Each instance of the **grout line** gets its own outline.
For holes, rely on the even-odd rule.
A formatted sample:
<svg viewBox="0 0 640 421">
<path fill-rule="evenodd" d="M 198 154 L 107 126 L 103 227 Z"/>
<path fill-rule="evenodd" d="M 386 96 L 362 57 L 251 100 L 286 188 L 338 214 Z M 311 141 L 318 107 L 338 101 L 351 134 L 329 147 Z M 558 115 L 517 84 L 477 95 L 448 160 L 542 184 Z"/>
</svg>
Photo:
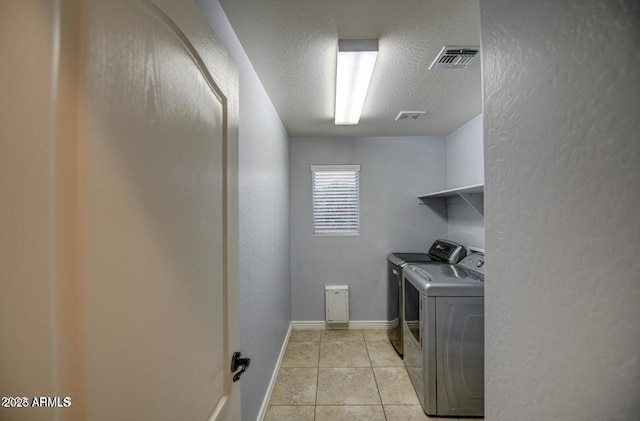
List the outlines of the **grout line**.
<svg viewBox="0 0 640 421">
<path fill-rule="evenodd" d="M 376 390 L 377 390 L 380 401 L 380 405 L 382 406 L 383 414 L 385 418 L 386 421 L 387 419 L 386 412 L 384 408 L 384 405 L 380 391 L 380 389 L 371 360 L 371 358 L 366 340 L 365 341 L 365 346 L 371 367 L 372 372 L 376 386 Z"/>
<path fill-rule="evenodd" d="M 322 331 L 318 343 L 317 373 L 316 378 L 316 392 L 314 404 L 313 417 L 314 421 L 315 421 L 317 413 L 318 400 L 319 382 L 320 359 L 320 358 L 322 342 Z"/>
<path fill-rule="evenodd" d="M 320 337 L 318 340 L 318 365 L 316 369 L 316 398 L 313 404 L 313 421 L 315 421 L 317 416 L 318 408 L 318 392 L 320 389 L 320 352 L 322 348 L 322 329 L 320 332 Z"/>
<path fill-rule="evenodd" d="M 373 365 L 371 360 L 371 356 L 368 347 L 366 340 L 365 342 L 365 350 L 366 350 L 369 363 L 369 367 L 371 367 L 373 373 Z M 377 388 L 377 385 L 376 386 Z"/>
</svg>

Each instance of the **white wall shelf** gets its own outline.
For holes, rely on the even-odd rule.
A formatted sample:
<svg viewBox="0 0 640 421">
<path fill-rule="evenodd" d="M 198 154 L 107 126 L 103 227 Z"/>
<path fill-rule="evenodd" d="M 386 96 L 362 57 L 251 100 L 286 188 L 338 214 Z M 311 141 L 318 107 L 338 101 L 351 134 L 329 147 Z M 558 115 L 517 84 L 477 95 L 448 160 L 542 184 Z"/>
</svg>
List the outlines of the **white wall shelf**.
<svg viewBox="0 0 640 421">
<path fill-rule="evenodd" d="M 446 204 L 447 199 L 454 197 L 460 197 L 473 208 L 482 215 L 484 216 L 484 184 L 476 184 L 467 186 L 435 192 L 419 197 L 420 202 L 427 205 L 434 204 Z"/>
</svg>

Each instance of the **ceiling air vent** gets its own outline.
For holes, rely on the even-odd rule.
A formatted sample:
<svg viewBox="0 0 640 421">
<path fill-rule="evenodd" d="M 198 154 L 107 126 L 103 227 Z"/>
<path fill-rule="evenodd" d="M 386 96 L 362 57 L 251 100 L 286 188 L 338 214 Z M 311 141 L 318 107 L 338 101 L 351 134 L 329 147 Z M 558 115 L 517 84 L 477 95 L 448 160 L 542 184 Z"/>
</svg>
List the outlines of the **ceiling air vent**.
<svg viewBox="0 0 640 421">
<path fill-rule="evenodd" d="M 466 68 L 479 52 L 479 47 L 444 46 L 436 58 L 429 67 L 429 70 L 436 68 Z"/>
<path fill-rule="evenodd" d="M 395 121 L 412 120 L 417 120 L 421 118 L 425 113 L 425 111 L 401 111 L 396 118 Z"/>
</svg>

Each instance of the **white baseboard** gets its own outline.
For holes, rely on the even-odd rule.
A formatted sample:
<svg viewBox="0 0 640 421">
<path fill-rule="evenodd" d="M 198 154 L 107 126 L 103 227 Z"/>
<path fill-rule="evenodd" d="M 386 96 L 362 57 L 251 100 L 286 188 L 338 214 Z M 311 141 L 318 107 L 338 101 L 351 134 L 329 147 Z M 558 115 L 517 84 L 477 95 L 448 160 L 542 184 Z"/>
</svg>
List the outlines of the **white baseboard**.
<svg viewBox="0 0 640 421">
<path fill-rule="evenodd" d="M 393 327 L 394 323 L 393 321 L 388 321 L 384 320 L 382 321 L 350 321 L 344 324 L 330 324 L 324 321 L 292 321 L 291 324 L 293 329 L 304 330 L 339 329 L 389 329 Z"/>
<path fill-rule="evenodd" d="M 279 355 L 270 381 L 264 398 L 259 412 L 256 421 L 263 421 L 266 415 L 267 410 L 268 406 L 279 372 L 291 334 L 293 327 L 292 329 L 292 322 L 289 327 L 285 338 Z"/>
</svg>

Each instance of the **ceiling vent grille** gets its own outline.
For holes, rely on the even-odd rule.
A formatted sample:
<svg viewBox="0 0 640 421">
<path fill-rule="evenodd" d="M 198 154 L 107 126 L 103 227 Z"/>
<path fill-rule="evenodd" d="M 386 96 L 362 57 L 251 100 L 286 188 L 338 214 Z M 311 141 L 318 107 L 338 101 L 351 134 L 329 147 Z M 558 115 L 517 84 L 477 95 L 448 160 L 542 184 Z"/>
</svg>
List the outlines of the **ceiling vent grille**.
<svg viewBox="0 0 640 421">
<path fill-rule="evenodd" d="M 410 121 L 414 121 L 420 119 L 425 113 L 425 111 L 401 111 L 396 118 L 395 121 L 403 121 L 405 120 Z"/>
<path fill-rule="evenodd" d="M 436 68 L 464 68 L 468 66 L 479 52 L 479 47 L 474 47 L 444 46 L 436 58 L 429 67 L 429 70 Z"/>
</svg>

